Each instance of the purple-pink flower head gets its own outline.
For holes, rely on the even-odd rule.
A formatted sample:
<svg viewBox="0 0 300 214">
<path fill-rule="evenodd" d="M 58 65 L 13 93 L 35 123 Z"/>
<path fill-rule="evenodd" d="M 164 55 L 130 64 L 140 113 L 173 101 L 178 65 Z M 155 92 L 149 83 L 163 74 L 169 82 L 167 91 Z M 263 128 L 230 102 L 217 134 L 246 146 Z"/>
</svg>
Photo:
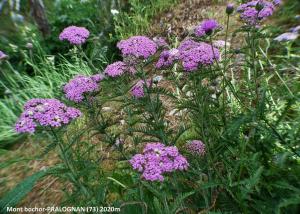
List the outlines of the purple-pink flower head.
<svg viewBox="0 0 300 214">
<path fill-rule="evenodd" d="M 99 82 L 103 79 L 103 75 L 99 74 L 95 74 L 97 75 L 90 76 L 78 75 L 74 78 L 69 81 L 64 87 L 65 96 L 70 100 L 75 102 L 78 103 L 82 101 L 83 101 L 84 97 L 87 93 L 95 92 L 99 91 L 100 87 L 99 86 Z"/>
<path fill-rule="evenodd" d="M 186 159 L 179 152 L 176 146 L 166 146 L 161 143 L 154 142 L 152 143 L 147 143 L 144 149 L 142 154 L 137 154 L 133 156 L 129 162 L 132 166 L 134 170 L 136 170 L 142 174 L 142 178 L 149 181 L 163 181 L 166 174 L 179 170 L 180 171 L 187 170 L 189 165 Z"/>
<path fill-rule="evenodd" d="M 202 29 L 204 30 L 206 34 L 212 33 L 211 32 L 219 27 L 219 25 L 217 21 L 213 19 L 208 19 L 210 20 L 204 20 L 201 24 Z"/>
<path fill-rule="evenodd" d="M 139 80 L 132 88 L 130 92 L 133 97 L 138 99 L 139 98 L 144 97 L 144 93 L 145 81 L 143 80 Z M 152 81 L 150 80 L 146 80 L 147 84 L 148 89 L 150 86 L 151 88 Z"/>
<path fill-rule="evenodd" d="M 195 41 L 191 39 L 186 39 L 182 41 L 179 46 L 178 49 L 180 53 L 184 51 L 186 51 L 193 48 L 198 47 L 200 43 Z"/>
<path fill-rule="evenodd" d="M 200 25 L 195 28 L 195 35 L 199 37 L 204 36 L 206 33 L 206 35 L 210 35 L 213 31 L 220 27 L 217 21 L 213 19 L 210 19 L 202 21 Z"/>
<path fill-rule="evenodd" d="M 179 59 L 181 60 L 184 70 L 189 72 L 192 71 L 197 70 L 199 67 L 204 66 L 210 65 L 220 58 L 220 53 L 218 49 L 214 47 L 213 47 L 209 44 L 202 42 L 196 42 L 192 40 L 185 40 L 179 47 L 180 55 Z"/>
<path fill-rule="evenodd" d="M 166 68 L 172 66 L 175 61 L 179 59 L 179 50 L 174 48 L 174 49 L 169 50 L 165 50 L 161 52 L 159 59 L 155 66 L 159 69 L 164 68 Z"/>
<path fill-rule="evenodd" d="M 189 142 L 188 142 L 186 146 L 187 150 L 191 153 L 198 156 L 204 156 L 206 151 L 205 150 L 205 145 L 202 141 L 198 140 L 193 140 Z"/>
<path fill-rule="evenodd" d="M 7 58 L 8 57 L 4 52 L 0 51 L 0 60 L 3 60 Z"/>
<path fill-rule="evenodd" d="M 84 43 L 86 43 L 85 42 L 89 36 L 90 32 L 86 29 L 87 28 L 74 26 L 70 26 L 66 28 L 60 33 L 59 38 L 61 41 L 66 40 L 70 42 L 71 44 L 76 45 L 80 45 Z"/>
<path fill-rule="evenodd" d="M 248 24 L 253 26 L 257 25 L 260 21 L 265 19 L 273 14 L 275 10 L 275 6 L 279 5 L 281 3 L 278 1 L 274 2 L 276 1 L 271 2 L 266 0 L 254 0 L 256 1 L 251 1 L 240 5 L 237 9 L 237 11 L 241 14 L 240 18 Z"/>
<path fill-rule="evenodd" d="M 241 13 L 240 18 L 247 23 L 251 25 L 256 25 L 258 21 L 257 22 L 258 18 L 258 11 L 254 8 L 251 7 L 247 8 Z"/>
<path fill-rule="evenodd" d="M 133 56 L 137 58 L 141 58 L 146 59 L 155 54 L 158 48 L 156 43 L 152 40 L 147 37 L 143 36 L 133 36 L 125 40 L 121 40 L 117 45 L 117 47 L 121 50 L 123 57 L 129 56 Z"/>
<path fill-rule="evenodd" d="M 124 62 L 120 61 L 118 61 L 113 63 L 109 65 L 108 65 L 104 71 L 104 74 L 110 77 L 115 77 L 120 76 L 124 73 L 126 72 L 127 66 Z"/>
<path fill-rule="evenodd" d="M 15 128 L 16 132 L 21 133 L 34 133 L 36 128 L 38 125 L 42 126 L 59 127 L 70 122 L 81 115 L 81 113 L 77 108 L 68 107 L 57 99 L 30 99 L 24 106 L 24 110 L 17 122 L 16 121 Z"/>
</svg>

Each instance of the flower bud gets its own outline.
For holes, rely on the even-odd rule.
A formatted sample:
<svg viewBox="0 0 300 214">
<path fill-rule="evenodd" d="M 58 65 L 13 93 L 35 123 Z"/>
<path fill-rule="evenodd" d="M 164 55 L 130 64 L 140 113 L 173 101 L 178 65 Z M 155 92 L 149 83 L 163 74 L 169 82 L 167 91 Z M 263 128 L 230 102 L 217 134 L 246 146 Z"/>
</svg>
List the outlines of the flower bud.
<svg viewBox="0 0 300 214">
<path fill-rule="evenodd" d="M 234 4 L 230 3 L 229 3 L 226 8 L 226 13 L 229 15 L 233 13 L 234 11 Z"/>
</svg>

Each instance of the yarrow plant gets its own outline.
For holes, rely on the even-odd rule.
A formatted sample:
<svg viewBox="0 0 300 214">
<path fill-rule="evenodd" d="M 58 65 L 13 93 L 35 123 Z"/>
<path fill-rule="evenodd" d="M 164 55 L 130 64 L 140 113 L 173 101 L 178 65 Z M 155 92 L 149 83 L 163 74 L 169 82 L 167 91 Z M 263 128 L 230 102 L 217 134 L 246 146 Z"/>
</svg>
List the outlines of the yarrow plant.
<svg viewBox="0 0 300 214">
<path fill-rule="evenodd" d="M 159 59 L 155 66 L 159 69 L 163 68 L 167 68 L 174 64 L 175 61 L 179 59 L 179 50 L 174 48 L 170 50 L 165 50 L 161 52 Z"/>
<path fill-rule="evenodd" d="M 126 64 L 125 63 L 121 61 L 116 61 L 118 62 L 115 62 L 107 66 L 104 71 L 104 74 L 110 77 L 115 77 L 120 76 L 125 73 L 128 68 Z"/>
<path fill-rule="evenodd" d="M 251 1 L 244 4 L 241 4 L 237 9 L 237 11 L 241 14 L 240 18 L 248 24 L 254 26 L 259 24 L 260 22 L 273 14 L 276 8 L 276 6 L 280 4 L 280 1 L 273 1 L 273 2 L 265 0 L 259 0 L 255 1 Z"/>
<path fill-rule="evenodd" d="M 144 149 L 142 154 L 137 154 L 133 156 L 129 162 L 135 170 L 142 173 L 142 178 L 149 181 L 164 181 L 164 175 L 171 172 L 178 171 L 187 170 L 189 165 L 185 157 L 180 154 L 176 146 L 166 146 L 161 143 L 147 143 Z"/>
<path fill-rule="evenodd" d="M 64 87 L 65 96 L 70 100 L 75 102 L 78 103 L 83 101 L 86 94 L 92 92 L 96 92 L 100 90 L 99 82 L 105 77 L 101 74 L 97 74 L 95 75 L 89 76 L 79 75 L 69 81 Z"/>
<path fill-rule="evenodd" d="M 15 130 L 20 133 L 34 133 L 38 125 L 45 127 L 59 127 L 65 125 L 69 123 L 74 119 L 80 116 L 81 112 L 77 109 L 72 107 L 68 107 L 64 104 L 58 100 L 54 99 L 32 99 L 25 103 L 24 107 L 24 111 L 21 115 L 15 126 Z"/>
<path fill-rule="evenodd" d="M 72 26 L 70 26 L 66 28 L 60 33 L 59 38 L 61 41 L 66 40 L 71 44 L 74 45 L 81 45 L 86 42 L 87 38 L 89 37 L 90 33 L 86 28 L 82 27 Z"/>
<path fill-rule="evenodd" d="M 145 36 L 133 36 L 125 40 L 121 40 L 117 45 L 118 48 L 120 49 L 123 56 L 123 57 L 132 56 L 136 57 L 137 58 L 147 59 L 148 58 L 156 53 L 158 47 L 156 43 L 152 40 Z"/>
<path fill-rule="evenodd" d="M 193 141 L 189 141 L 186 145 L 187 150 L 194 155 L 200 156 L 204 156 L 206 151 L 205 150 L 205 145 L 202 141 L 198 140 L 191 140 Z"/>
<path fill-rule="evenodd" d="M 188 39 L 188 40 L 183 41 L 180 45 L 178 49 L 180 54 L 179 59 L 181 60 L 184 70 L 189 72 L 197 70 L 199 67 L 204 66 L 212 65 L 215 61 L 219 60 L 220 56 L 219 50 L 211 45 L 203 42 L 196 42 L 192 40 Z"/>
</svg>

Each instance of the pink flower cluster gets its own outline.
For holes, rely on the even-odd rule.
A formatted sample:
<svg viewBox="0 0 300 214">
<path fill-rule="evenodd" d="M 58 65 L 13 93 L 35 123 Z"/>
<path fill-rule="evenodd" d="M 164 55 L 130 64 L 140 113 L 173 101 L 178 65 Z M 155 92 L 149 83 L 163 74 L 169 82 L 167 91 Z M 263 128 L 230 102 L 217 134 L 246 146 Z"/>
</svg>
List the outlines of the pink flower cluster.
<svg viewBox="0 0 300 214">
<path fill-rule="evenodd" d="M 74 78 L 69 81 L 64 87 L 65 96 L 70 100 L 75 102 L 77 103 L 81 102 L 84 98 L 84 94 L 86 93 L 99 91 L 99 83 L 104 77 L 104 76 L 100 74 L 90 76 L 78 75 Z"/>
<path fill-rule="evenodd" d="M 193 140 L 189 142 L 188 142 L 186 146 L 187 150 L 191 153 L 198 156 L 204 156 L 206 151 L 205 150 L 205 145 L 202 141 L 198 140 Z"/>
<path fill-rule="evenodd" d="M 104 74 L 110 77 L 115 77 L 120 76 L 124 73 L 125 73 L 128 68 L 126 64 L 125 63 L 121 61 L 118 61 L 113 63 L 109 65 L 108 65 L 104 71 Z"/>
<path fill-rule="evenodd" d="M 76 108 L 68 107 L 57 99 L 30 99 L 24 106 L 24 111 L 21 115 L 16 124 L 15 127 L 16 132 L 23 133 L 34 133 L 37 125 L 55 127 L 59 127 L 65 124 L 67 124 L 72 120 L 80 116 L 81 112 Z"/>
<path fill-rule="evenodd" d="M 76 45 L 80 45 L 84 43 L 85 43 L 86 39 L 88 38 L 90 33 L 86 28 L 82 27 L 72 26 L 70 26 L 66 28 L 60 33 L 59 38 L 61 41 L 66 40 L 70 42 L 71 44 Z"/>
<path fill-rule="evenodd" d="M 196 42 L 190 39 L 189 39 L 182 42 L 179 47 L 180 57 L 179 57 L 182 62 L 182 63 L 184 70 L 188 71 L 192 71 L 196 70 L 201 66 L 205 66 L 213 64 L 216 60 L 219 60 L 220 56 L 219 50 L 211 45 L 203 42 Z"/>
<path fill-rule="evenodd" d="M 185 157 L 180 154 L 176 146 L 166 146 L 161 143 L 147 143 L 144 149 L 142 154 L 137 154 L 132 157 L 130 161 L 129 161 L 133 168 L 134 169 L 142 173 L 142 178 L 149 181 L 164 181 L 164 173 L 169 173 L 178 170 L 182 171 L 187 169 L 189 165 Z"/>
<path fill-rule="evenodd" d="M 144 97 L 144 88 L 145 82 L 144 80 L 139 80 L 132 88 L 130 92 L 133 97 L 138 98 Z M 145 81 L 148 82 L 147 83 L 147 87 L 151 87 L 152 81 L 150 80 Z"/>
<path fill-rule="evenodd" d="M 273 14 L 276 8 L 276 6 L 280 4 L 280 1 L 276 0 L 272 2 L 271 1 L 263 0 L 254 0 L 256 1 L 251 1 L 240 5 L 237 9 L 237 11 L 241 14 L 240 18 L 248 24 L 251 25 L 255 25 L 259 24 L 260 21 L 265 19 Z"/>
<path fill-rule="evenodd" d="M 147 37 L 143 36 L 133 36 L 125 40 L 121 40 L 117 45 L 117 47 L 121 50 L 123 57 L 129 56 L 133 56 L 137 58 L 141 58 L 146 59 L 155 54 L 158 48 L 156 43 L 152 40 Z"/>
<path fill-rule="evenodd" d="M 179 50 L 174 48 L 174 49 L 169 50 L 165 50 L 161 52 L 158 62 L 156 64 L 156 68 L 158 68 L 158 69 L 170 67 L 175 61 L 179 59 Z"/>
</svg>

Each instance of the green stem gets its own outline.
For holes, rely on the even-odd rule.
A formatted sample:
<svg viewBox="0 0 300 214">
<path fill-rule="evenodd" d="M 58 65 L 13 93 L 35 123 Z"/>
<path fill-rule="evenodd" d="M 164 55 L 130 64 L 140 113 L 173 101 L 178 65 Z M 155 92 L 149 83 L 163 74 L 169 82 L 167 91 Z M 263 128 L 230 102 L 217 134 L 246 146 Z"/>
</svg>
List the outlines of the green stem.
<svg viewBox="0 0 300 214">
<path fill-rule="evenodd" d="M 225 56 L 224 69 L 222 73 L 223 75 L 222 86 L 223 84 L 223 95 L 222 99 L 223 105 L 223 120 L 225 127 L 226 125 L 226 95 L 225 97 L 226 91 L 226 74 L 228 62 L 227 59 L 227 41 L 228 35 L 229 23 L 229 19 L 230 17 L 231 16 L 227 15 L 226 27 L 225 42 Z"/>
<path fill-rule="evenodd" d="M 86 59 L 90 67 L 92 67 L 92 68 L 96 73 L 98 70 L 94 65 L 92 61 L 92 59 L 91 61 L 87 55 L 86 55 L 81 46 L 79 46 L 79 48 L 83 57 Z"/>
<path fill-rule="evenodd" d="M 254 72 L 254 76 L 255 88 L 256 99 L 255 102 L 256 106 L 258 106 L 259 100 L 259 93 L 258 88 L 259 90 L 258 77 L 258 72 L 256 68 L 256 50 L 255 37 L 252 31 L 251 36 L 248 32 L 248 39 L 250 47 L 251 54 L 252 60 L 252 68 Z"/>
<path fill-rule="evenodd" d="M 75 185 L 79 187 L 87 197 L 90 197 L 90 195 L 88 191 L 84 185 L 78 180 L 78 177 L 75 170 L 73 165 L 72 164 L 69 160 L 66 153 L 66 149 L 64 148 L 64 144 L 60 138 L 56 133 L 53 128 L 51 128 L 51 132 L 53 135 L 59 147 L 62 159 L 64 163 L 71 173 L 71 179 L 75 184 Z"/>
<path fill-rule="evenodd" d="M 226 26 L 225 41 L 225 62 L 227 65 L 227 42 L 228 34 L 229 24 L 229 20 L 230 16 L 228 14 L 227 17 Z"/>
<path fill-rule="evenodd" d="M 146 96 L 150 105 L 150 112 L 149 112 L 154 119 L 154 124 L 159 125 L 159 130 L 160 140 L 162 140 L 164 144 L 168 144 L 164 129 L 164 125 L 161 121 L 157 111 L 156 110 L 153 103 L 150 93 L 150 89 L 147 84 L 147 80 L 146 80 L 144 72 L 143 71 L 143 76 L 144 86 L 146 90 Z M 159 97 L 159 92 L 157 92 L 156 97 L 156 101 L 157 103 L 160 102 Z M 157 127 L 153 127 L 153 128 L 155 131 Z"/>
</svg>

